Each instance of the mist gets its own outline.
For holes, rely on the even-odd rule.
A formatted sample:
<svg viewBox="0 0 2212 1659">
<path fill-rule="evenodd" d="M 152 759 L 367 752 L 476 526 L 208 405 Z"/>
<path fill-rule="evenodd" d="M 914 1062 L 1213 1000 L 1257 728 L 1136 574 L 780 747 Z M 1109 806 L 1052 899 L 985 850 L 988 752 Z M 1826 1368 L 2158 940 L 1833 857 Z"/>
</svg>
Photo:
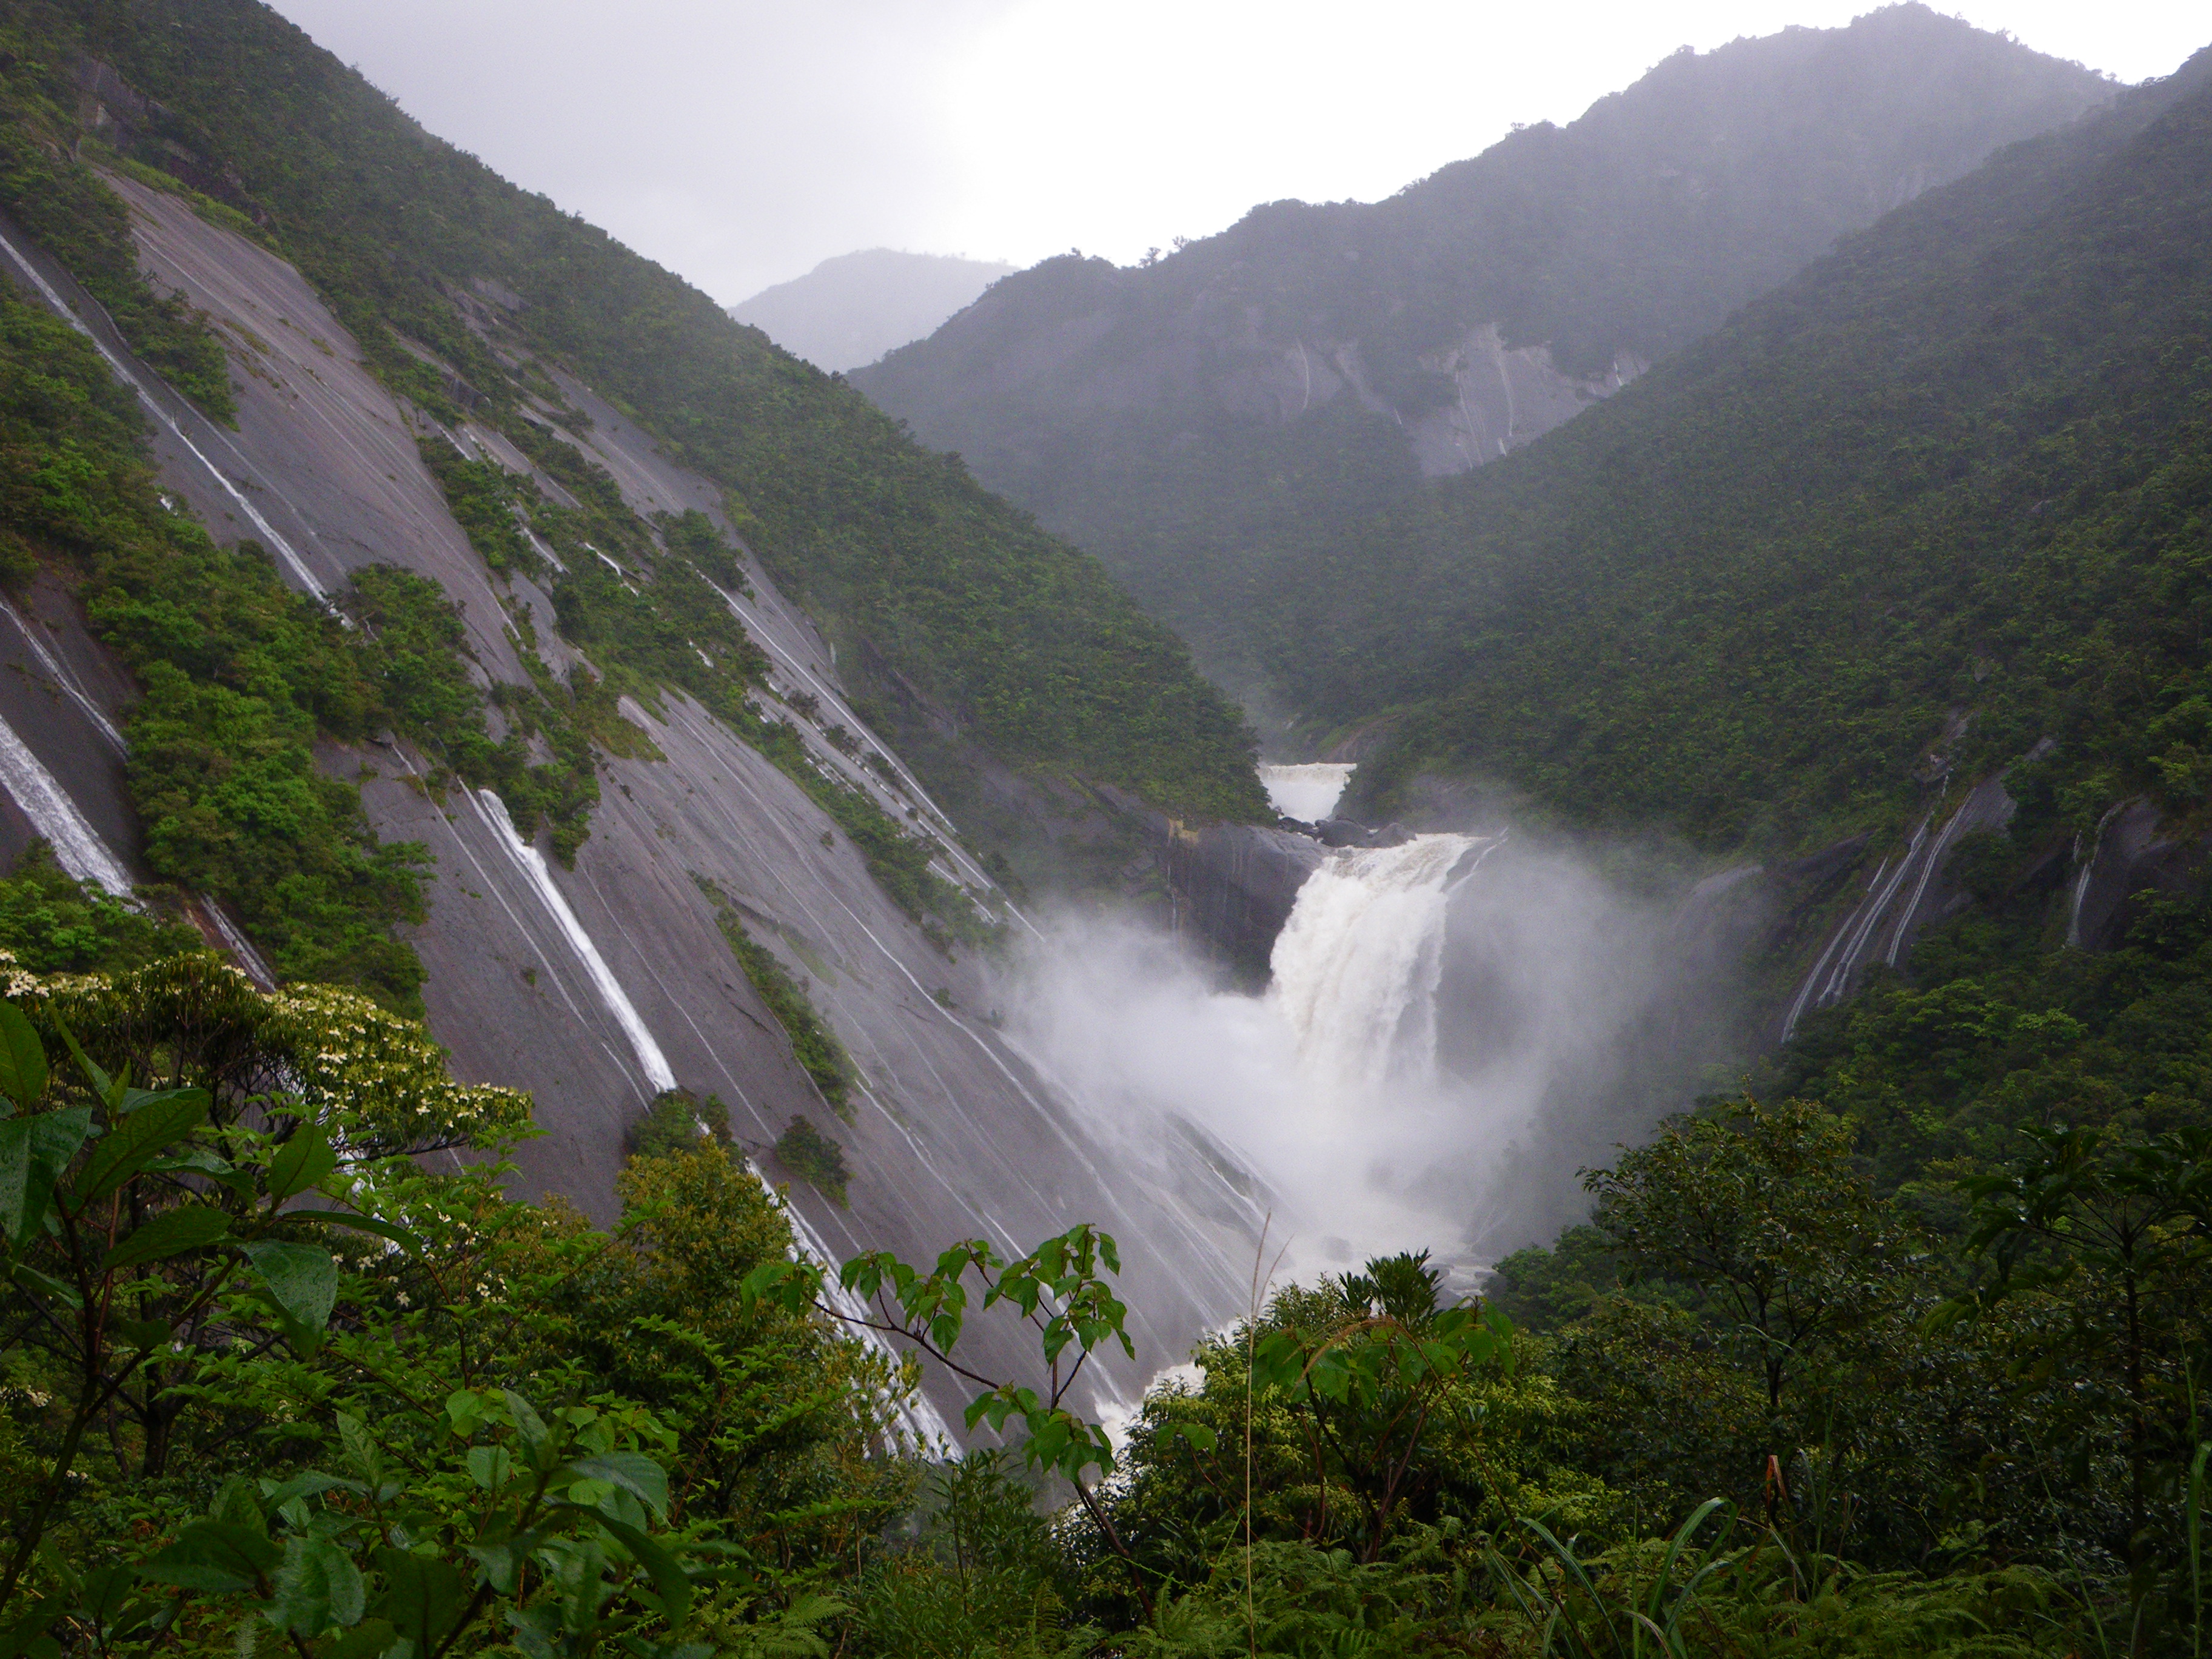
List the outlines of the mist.
<svg viewBox="0 0 2212 1659">
<path fill-rule="evenodd" d="M 1727 993 L 1716 960 L 1683 925 L 1686 892 L 1651 892 L 1605 875 L 1589 850 L 1495 832 L 1420 836 L 1401 848 L 1338 852 L 1308 880 L 1274 949 L 1271 984 L 1258 995 L 1223 988 L 1218 970 L 1182 943 L 1130 921 L 1060 915 L 1008 974 L 1004 1007 L 1006 1035 L 1079 1101 L 1093 1132 L 1137 1153 L 1171 1135 L 1206 1144 L 1270 1223 L 1287 1278 L 1309 1278 L 1401 1249 L 1430 1249 L 1461 1290 L 1473 1289 L 1502 1255 L 1552 1237 L 1584 1208 L 1577 1173 L 1687 1103 L 1702 1054 L 1684 1033 L 1718 1029 L 1710 1015 Z"/>
</svg>

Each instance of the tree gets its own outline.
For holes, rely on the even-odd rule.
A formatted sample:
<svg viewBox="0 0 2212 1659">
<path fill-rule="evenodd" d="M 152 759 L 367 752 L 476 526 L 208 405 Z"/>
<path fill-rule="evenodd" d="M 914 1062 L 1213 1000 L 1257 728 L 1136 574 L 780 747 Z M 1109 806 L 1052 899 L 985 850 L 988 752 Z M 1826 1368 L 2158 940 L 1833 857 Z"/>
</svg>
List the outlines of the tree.
<svg viewBox="0 0 2212 1659">
<path fill-rule="evenodd" d="M 1869 1324 L 1896 1296 L 1909 1243 L 1900 1225 L 1850 1167 L 1851 1127 L 1816 1105 L 1792 1101 L 1775 1107 L 1745 1100 L 1720 1115 L 1678 1120 L 1653 1144 L 1625 1152 L 1613 1170 L 1584 1172 L 1584 1186 L 1598 1200 L 1593 1222 L 1623 1255 L 1628 1277 L 1693 1287 L 1715 1317 L 1752 1351 L 1759 1369 L 1770 1414 L 1779 1419 L 1790 1380 L 1840 1335 Z"/>
<path fill-rule="evenodd" d="M 2069 1403 L 2060 1426 L 2083 1462 L 2118 1417 L 2126 1425 L 2126 1537 L 2118 1553 L 2129 1561 L 2138 1607 L 2153 1592 L 2158 1573 L 2179 1565 L 2192 1466 L 2201 1471 L 2200 1395 L 2212 1364 L 2212 1126 L 2195 1125 L 2145 1139 L 2128 1139 L 2112 1127 L 2025 1127 L 2031 1151 L 2010 1168 L 1961 1182 L 1973 1206 L 1967 1249 L 1990 1269 L 1972 1291 L 1941 1310 L 1936 1325 L 1985 1317 L 2008 1299 L 2038 1294 L 2058 1297 L 2066 1314 L 2063 1340 L 2036 1355 L 2036 1382 L 2064 1379 L 2055 1396 Z M 2201 1587 L 2192 1579 L 2189 1594 L 2202 1626 Z"/>
</svg>

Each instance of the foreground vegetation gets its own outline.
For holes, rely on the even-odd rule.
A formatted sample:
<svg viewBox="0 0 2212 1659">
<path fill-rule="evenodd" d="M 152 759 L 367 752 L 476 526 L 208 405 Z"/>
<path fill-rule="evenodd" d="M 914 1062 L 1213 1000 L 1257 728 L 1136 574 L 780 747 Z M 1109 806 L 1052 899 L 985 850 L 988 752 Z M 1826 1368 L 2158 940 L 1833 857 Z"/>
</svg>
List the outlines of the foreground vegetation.
<svg viewBox="0 0 2212 1659">
<path fill-rule="evenodd" d="M 1591 1224 L 1507 1262 L 1491 1301 L 1448 1304 L 1422 1255 L 1274 1292 L 1197 1351 L 1194 1378 L 1156 1387 L 1119 1447 L 1073 1409 L 1086 1368 L 1126 1348 L 1115 1241 L 1080 1226 L 1017 1261 L 970 1242 L 921 1267 L 871 1254 L 846 1265 L 838 1303 L 757 1181 L 705 1130 L 716 1103 L 676 1102 L 641 1120 L 612 1227 L 504 1194 L 502 1152 L 528 1131 L 526 1099 L 451 1083 L 421 1028 L 344 991 L 255 992 L 233 970 L 36 863 L 0 887 L 0 926 L 90 978 L 10 968 L 0 1035 L 0 1208 L 8 1280 L 0 1293 L 1 1645 L 23 1655 L 289 1650 L 308 1659 L 502 1651 L 675 1655 L 1863 1655 L 2194 1654 L 2203 1627 L 2204 1377 L 2212 1351 L 2212 1129 L 2201 1109 L 2202 987 L 2212 981 L 2212 904 L 2146 899 L 2124 950 L 2022 966 L 1997 914 L 1956 930 L 1928 984 L 1889 983 L 1815 1022 L 1746 1096 L 1716 1101 L 1591 1177 Z M 933 1463 L 900 1425 L 917 1372 L 857 1339 L 855 1319 L 902 1352 L 933 1354 L 971 1385 L 969 1417 L 1014 1449 Z M 1025 1374 L 969 1370 L 961 1336 L 973 1319 L 1031 1319 L 1040 1342 Z"/>
</svg>

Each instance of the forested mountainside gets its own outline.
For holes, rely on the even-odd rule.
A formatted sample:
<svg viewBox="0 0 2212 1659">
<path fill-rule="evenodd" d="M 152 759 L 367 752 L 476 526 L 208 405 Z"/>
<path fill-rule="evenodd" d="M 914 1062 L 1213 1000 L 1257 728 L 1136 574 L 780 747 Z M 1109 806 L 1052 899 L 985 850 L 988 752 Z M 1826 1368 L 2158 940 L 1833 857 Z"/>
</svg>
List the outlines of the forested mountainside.
<svg viewBox="0 0 2212 1659">
<path fill-rule="evenodd" d="M 226 0 L 215 5 L 33 4 L 19 21 L 55 74 L 67 75 L 66 53 L 88 53 L 160 107 L 135 120 L 121 103 L 108 107 L 131 156 L 188 173 L 188 182 L 249 217 L 299 264 L 389 383 L 437 413 L 515 416 L 533 392 L 501 358 L 507 340 L 558 362 L 628 411 L 667 453 L 729 491 L 737 529 L 826 627 L 857 672 L 879 666 L 878 693 L 904 687 L 1008 765 L 1115 782 L 1163 806 L 1237 815 L 1258 807 L 1234 716 L 1184 669 L 1176 641 L 1129 605 L 1096 567 L 991 498 L 959 467 L 910 444 L 860 398 L 729 321 L 707 296 L 420 129 L 374 88 L 262 6 Z"/>
<path fill-rule="evenodd" d="M 2141 791 L 2182 816 L 2202 810 L 2207 330 L 2212 312 L 2212 57 L 2201 55 L 2174 76 L 2128 94 L 2112 112 L 2004 152 L 1976 174 L 1902 209 L 1621 395 L 1518 456 L 1294 556 L 1303 580 L 1284 605 L 1276 665 L 1304 707 L 1347 726 L 1369 720 L 1370 796 L 1385 799 L 1425 766 L 1482 771 L 1583 817 L 1670 824 L 1708 846 L 1788 845 L 1899 820 L 1924 792 L 2039 751 L 2010 785 L 2044 829 L 2091 830 L 2108 805 Z"/>
<path fill-rule="evenodd" d="M 1015 267 L 1003 264 L 876 248 L 827 258 L 803 276 L 772 286 L 729 307 L 731 316 L 763 331 L 791 353 L 827 371 L 844 371 L 872 362 L 886 352 L 926 336 Z"/>
<path fill-rule="evenodd" d="M 1304 586 L 1293 550 L 1390 503 L 1419 498 L 1420 478 L 1464 471 L 1518 447 L 1599 400 L 1902 201 L 1968 171 L 1997 147 L 2062 124 L 2112 95 L 2109 82 L 1912 3 L 1877 11 L 1838 31 L 1797 30 L 1673 58 L 1565 127 L 1532 126 L 1376 204 L 1263 205 L 1232 228 L 1132 269 L 1066 255 L 1006 281 L 935 334 L 854 377 L 870 396 L 1105 562 L 1195 645 L 1211 669 L 1261 703 L 1272 658 L 1298 642 L 1268 631 L 1279 586 Z"/>
<path fill-rule="evenodd" d="M 108 972 L 211 946 L 280 996 L 337 986 L 395 1018 L 421 1016 L 459 1078 L 527 1091 L 532 1116 L 513 1159 L 517 1189 L 611 1219 L 625 1158 L 640 1143 L 687 1146 L 696 1125 L 796 1191 L 782 1223 L 820 1252 L 866 1243 L 919 1250 L 974 1230 L 980 1189 L 1004 1229 L 1045 1232 L 1069 1204 L 1129 1237 L 1129 1282 L 1157 1281 L 1131 1319 L 1170 1346 L 1235 1305 L 1232 1271 L 1169 1262 L 1160 1240 L 1243 1232 L 1249 1203 L 1212 1152 L 1163 1135 L 1133 1157 L 1152 1173 L 1123 1185 L 1066 1098 L 996 1030 L 992 951 L 1020 917 L 1000 878 L 1055 832 L 1082 834 L 1117 871 L 1167 812 L 1236 821 L 1263 805 L 1237 714 L 1087 557 L 1051 539 L 848 392 L 720 315 L 709 301 L 428 137 L 271 13 L 243 6 L 15 9 L 0 37 L 0 927 L 29 972 Z M 946 805 L 987 780 L 1006 839 L 988 851 Z M 1091 1407 L 1131 1384 L 1126 1356 L 1086 1373 Z"/>
</svg>

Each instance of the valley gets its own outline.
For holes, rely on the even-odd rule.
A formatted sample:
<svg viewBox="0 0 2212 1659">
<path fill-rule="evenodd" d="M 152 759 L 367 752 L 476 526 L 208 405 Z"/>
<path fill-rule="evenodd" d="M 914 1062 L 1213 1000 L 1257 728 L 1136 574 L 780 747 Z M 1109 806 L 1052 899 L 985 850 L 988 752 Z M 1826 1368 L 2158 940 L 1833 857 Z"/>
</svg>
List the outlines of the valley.
<svg viewBox="0 0 2212 1659">
<path fill-rule="evenodd" d="M 176 1648 L 339 1658 L 1395 1653 L 2180 1654 L 2202 1639 L 2212 1026 L 2204 641 L 2212 53 L 2132 87 L 1911 5 L 1672 58 L 1567 127 L 1528 128 L 1382 203 L 1264 205 L 1230 231 L 1128 268 L 1070 254 L 1002 277 L 929 334 L 851 376 L 821 372 L 659 267 L 449 146 L 257 0 L 35 0 L 0 22 L 0 1644 L 29 1659 Z"/>
</svg>

